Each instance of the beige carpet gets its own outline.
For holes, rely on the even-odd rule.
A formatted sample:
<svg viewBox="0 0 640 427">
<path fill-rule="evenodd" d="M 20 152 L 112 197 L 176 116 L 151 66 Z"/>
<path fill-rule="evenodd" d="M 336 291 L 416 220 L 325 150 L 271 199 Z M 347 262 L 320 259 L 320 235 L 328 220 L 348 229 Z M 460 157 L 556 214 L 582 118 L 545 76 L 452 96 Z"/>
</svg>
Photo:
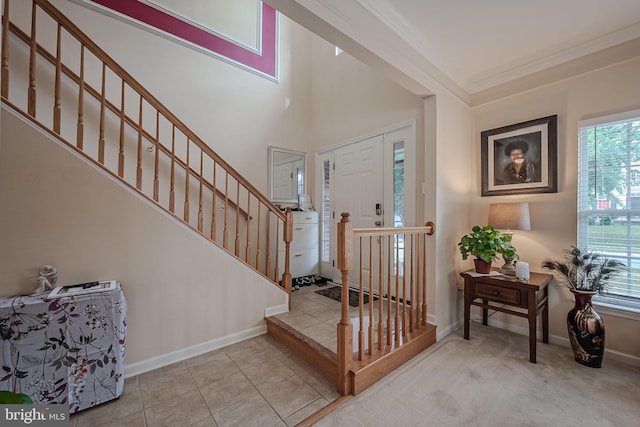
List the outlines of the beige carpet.
<svg viewBox="0 0 640 427">
<path fill-rule="evenodd" d="M 585 367 L 575 362 L 570 348 L 538 342 L 537 365 L 528 362 L 528 338 L 499 329 L 472 323 L 470 341 L 463 340 L 461 330 L 453 333 L 344 405 L 318 422 L 316 426 L 522 426 L 634 426 L 640 426 L 640 369 L 627 366 L 608 359 L 606 354 L 601 369 Z"/>
</svg>

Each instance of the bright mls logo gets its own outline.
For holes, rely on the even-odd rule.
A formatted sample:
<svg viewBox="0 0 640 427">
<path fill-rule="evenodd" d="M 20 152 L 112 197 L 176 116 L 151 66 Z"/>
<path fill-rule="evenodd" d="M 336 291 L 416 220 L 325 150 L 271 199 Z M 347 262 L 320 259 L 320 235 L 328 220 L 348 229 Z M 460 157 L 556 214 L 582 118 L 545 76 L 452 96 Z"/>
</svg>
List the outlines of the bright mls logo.
<svg viewBox="0 0 640 427">
<path fill-rule="evenodd" d="M 27 425 L 31 426 L 52 427 L 56 427 L 69 426 L 68 405 L 0 405 L 0 425 L 5 426 L 22 426 Z"/>
</svg>

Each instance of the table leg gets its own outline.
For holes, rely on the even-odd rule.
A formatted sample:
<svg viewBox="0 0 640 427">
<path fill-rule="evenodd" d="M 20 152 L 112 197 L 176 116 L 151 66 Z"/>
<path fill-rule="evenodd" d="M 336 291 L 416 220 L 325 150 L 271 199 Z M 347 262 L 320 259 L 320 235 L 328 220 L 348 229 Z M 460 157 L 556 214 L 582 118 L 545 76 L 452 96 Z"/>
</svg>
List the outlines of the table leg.
<svg viewBox="0 0 640 427">
<path fill-rule="evenodd" d="M 465 278 L 464 283 L 464 339 L 469 340 L 470 318 L 471 294 L 470 295 L 471 284 L 469 280 Z"/>
<path fill-rule="evenodd" d="M 488 309 L 484 307 L 482 309 L 482 322 L 484 326 L 487 326 L 488 324 Z M 483 300 L 483 304 L 486 306 L 488 303 L 488 301 L 487 300 Z"/>
<path fill-rule="evenodd" d="M 549 343 L 549 335 L 548 331 L 549 317 L 549 312 L 548 307 L 549 303 L 548 296 L 548 287 L 545 287 L 543 291 L 543 297 L 545 300 L 542 313 L 542 317 L 543 339 L 543 343 Z"/>
<path fill-rule="evenodd" d="M 537 339 L 536 334 L 537 307 L 536 293 L 533 289 L 528 292 L 528 311 L 529 333 L 530 357 L 530 363 L 536 363 L 536 343 Z"/>
</svg>

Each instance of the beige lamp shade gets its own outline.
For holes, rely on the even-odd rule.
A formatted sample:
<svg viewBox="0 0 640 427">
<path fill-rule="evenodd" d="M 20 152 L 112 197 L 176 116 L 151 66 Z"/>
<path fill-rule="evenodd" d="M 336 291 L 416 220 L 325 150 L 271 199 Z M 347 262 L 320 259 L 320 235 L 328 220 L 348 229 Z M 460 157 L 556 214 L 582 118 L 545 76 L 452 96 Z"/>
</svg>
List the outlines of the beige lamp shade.
<svg viewBox="0 0 640 427">
<path fill-rule="evenodd" d="M 528 203 L 494 203 L 490 204 L 488 224 L 492 226 L 496 229 L 505 230 L 531 230 L 530 220 L 529 205 Z"/>
</svg>

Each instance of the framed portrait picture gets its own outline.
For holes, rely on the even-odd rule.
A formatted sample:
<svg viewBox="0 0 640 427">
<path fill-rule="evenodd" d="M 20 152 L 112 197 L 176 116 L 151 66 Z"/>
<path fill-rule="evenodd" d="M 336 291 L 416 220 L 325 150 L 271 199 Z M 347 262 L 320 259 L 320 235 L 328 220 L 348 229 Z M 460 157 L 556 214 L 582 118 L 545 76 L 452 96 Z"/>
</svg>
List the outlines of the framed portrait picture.
<svg viewBox="0 0 640 427">
<path fill-rule="evenodd" d="M 481 132 L 481 196 L 488 196 L 518 194 L 545 193 L 557 192 L 557 115 L 554 115 Z"/>
</svg>

